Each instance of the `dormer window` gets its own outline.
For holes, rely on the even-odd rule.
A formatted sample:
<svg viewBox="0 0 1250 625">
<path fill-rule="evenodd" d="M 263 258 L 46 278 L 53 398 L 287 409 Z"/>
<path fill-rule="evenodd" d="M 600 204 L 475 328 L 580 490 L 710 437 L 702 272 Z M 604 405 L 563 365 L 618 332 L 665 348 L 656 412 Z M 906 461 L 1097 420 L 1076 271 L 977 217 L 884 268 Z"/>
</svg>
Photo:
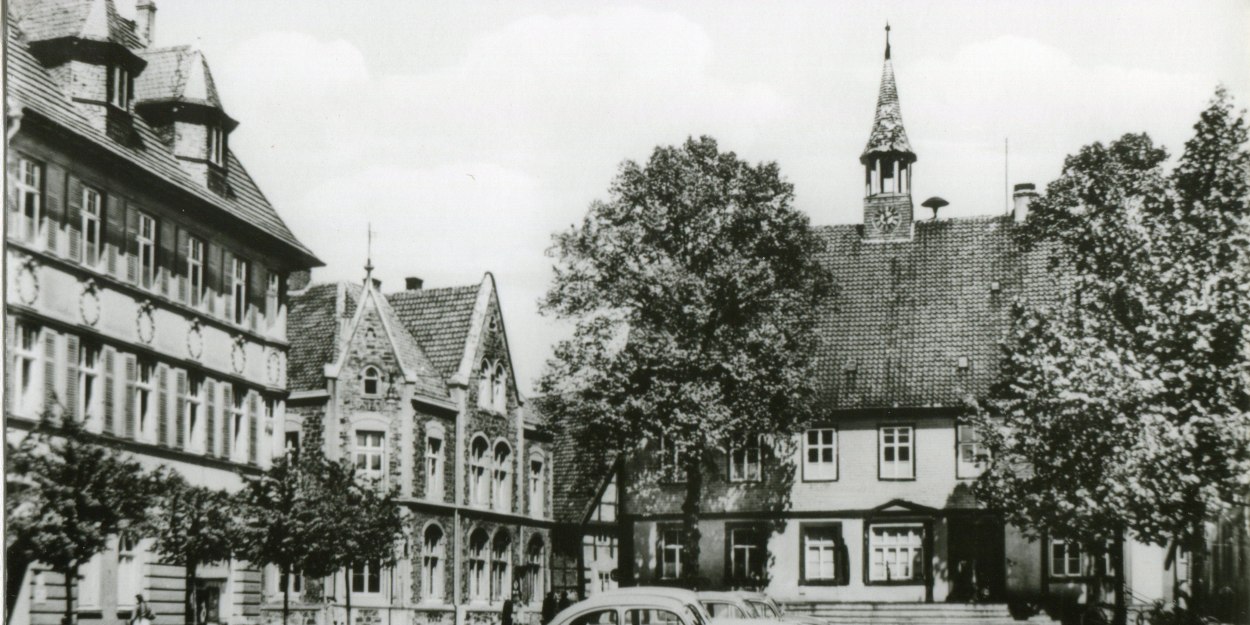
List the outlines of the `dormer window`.
<svg viewBox="0 0 1250 625">
<path fill-rule="evenodd" d="M 134 90 L 133 78 L 125 67 L 118 65 L 113 65 L 109 67 L 107 91 L 108 95 L 108 103 L 120 109 L 128 111 L 133 98 Z"/>
<path fill-rule="evenodd" d="M 207 156 L 209 161 L 213 164 L 220 166 L 224 166 L 225 160 L 225 133 L 222 127 L 218 126 L 209 126 L 207 134 Z"/>
<path fill-rule="evenodd" d="M 380 380 L 381 376 L 379 370 L 371 365 L 364 368 L 362 378 L 362 392 L 365 396 L 372 397 L 378 396 L 380 391 Z"/>
</svg>

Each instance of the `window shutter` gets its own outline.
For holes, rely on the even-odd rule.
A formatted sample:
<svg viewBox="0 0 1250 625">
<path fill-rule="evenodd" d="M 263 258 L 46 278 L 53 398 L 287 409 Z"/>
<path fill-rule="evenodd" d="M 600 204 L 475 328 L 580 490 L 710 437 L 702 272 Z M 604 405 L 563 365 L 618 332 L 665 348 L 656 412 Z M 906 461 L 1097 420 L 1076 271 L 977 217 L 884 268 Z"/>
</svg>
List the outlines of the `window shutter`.
<svg viewBox="0 0 1250 625">
<path fill-rule="evenodd" d="M 57 341 L 56 334 L 46 327 L 43 329 L 44 347 L 44 411 L 50 411 L 54 409 L 58 400 L 56 390 L 56 351 Z"/>
<path fill-rule="evenodd" d="M 76 262 L 81 262 L 84 254 L 82 247 L 81 219 L 82 206 L 83 186 L 80 180 L 71 176 L 68 180 L 68 188 L 66 202 L 66 232 L 68 240 L 68 254 L 70 259 Z"/>
<path fill-rule="evenodd" d="M 103 352 L 104 368 L 104 384 L 103 391 L 104 413 L 104 432 L 116 435 L 115 414 L 115 374 L 114 367 L 115 353 L 112 348 L 105 348 Z"/>
<path fill-rule="evenodd" d="M 231 455 L 231 444 L 232 422 L 234 418 L 233 409 L 234 405 L 233 400 L 233 387 L 228 383 L 223 383 L 222 394 L 222 404 L 223 426 L 221 431 L 223 435 L 222 446 L 222 457 L 229 459 Z"/>
<path fill-rule="evenodd" d="M 156 392 L 158 431 L 158 444 L 164 446 L 170 446 L 169 418 L 168 409 L 168 369 L 166 365 L 162 364 L 157 366 L 155 373 L 157 377 Z"/>
<path fill-rule="evenodd" d="M 267 283 L 267 271 L 261 263 L 256 262 L 251 265 L 251 274 L 249 278 L 249 303 L 251 328 L 255 330 L 261 326 L 265 315 Z"/>
<path fill-rule="evenodd" d="M 175 263 L 174 268 L 175 277 L 178 286 L 177 291 L 177 297 L 180 302 L 184 303 L 190 303 L 189 295 L 188 274 L 188 266 L 187 257 L 189 245 L 189 236 L 187 230 L 179 228 L 177 232 L 176 249 L 174 255 L 174 259 Z"/>
<path fill-rule="evenodd" d="M 44 220 L 46 225 L 47 247 L 49 252 L 59 254 L 58 237 L 64 215 L 63 203 L 65 190 L 66 176 L 64 169 L 49 163 L 45 169 L 46 176 L 44 194 L 45 201 L 44 210 Z"/>
<path fill-rule="evenodd" d="M 218 301 L 218 297 L 222 291 L 222 283 L 221 248 L 211 243 L 206 243 L 205 281 L 206 289 L 205 301 L 208 314 L 214 315 Z"/>
<path fill-rule="evenodd" d="M 125 254 L 126 210 L 125 199 L 115 196 L 109 196 L 105 214 L 104 239 L 107 250 L 107 272 L 114 277 L 120 277 L 120 264 L 125 261 L 120 258 Z"/>
<path fill-rule="evenodd" d="M 13 394 L 12 390 L 13 380 L 13 375 L 9 369 L 14 361 L 12 358 L 16 344 L 15 331 L 15 321 L 12 315 L 4 315 L 5 331 L 4 337 L 6 342 L 6 359 L 5 363 L 6 367 L 4 378 L 4 392 L 3 401 L 6 414 L 11 414 L 13 410 L 12 401 Z M 10 218 L 6 221 L 13 223 L 14 219 Z"/>
<path fill-rule="evenodd" d="M 176 229 L 174 223 L 168 219 L 163 219 L 160 224 L 157 244 L 159 250 L 157 262 L 159 274 L 160 293 L 169 297 L 172 293 L 170 283 L 174 276 L 176 249 Z"/>
<path fill-rule="evenodd" d="M 187 372 L 180 369 L 176 371 L 176 408 L 175 417 L 177 424 L 175 430 L 175 444 L 178 449 L 185 449 L 187 441 L 186 436 L 189 426 L 186 413 L 187 394 L 188 388 Z"/>
<path fill-rule="evenodd" d="M 259 424 L 261 415 L 260 404 L 260 397 L 259 393 L 252 392 L 250 396 L 250 400 L 251 407 L 248 419 L 249 428 L 248 439 L 248 461 L 252 464 L 257 464 L 258 454 Z"/>
<path fill-rule="evenodd" d="M 78 337 L 67 333 L 66 340 L 66 349 L 65 412 L 71 419 L 77 419 L 81 417 L 78 413 L 78 354 L 80 346 Z"/>
<path fill-rule="evenodd" d="M 206 453 L 211 456 L 216 455 L 217 418 L 216 387 L 215 383 L 211 380 L 205 379 L 203 386 L 203 390 L 205 397 L 205 434 L 206 432 L 205 443 Z"/>
<path fill-rule="evenodd" d="M 221 291 L 223 294 L 224 310 L 221 315 L 228 320 L 233 321 L 234 302 L 233 301 L 233 276 L 234 268 L 233 263 L 234 257 L 228 250 L 222 249 L 222 286 Z"/>
<path fill-rule="evenodd" d="M 130 353 L 124 356 L 125 361 L 126 391 L 123 399 L 124 407 L 124 430 L 123 434 L 126 438 L 134 439 L 136 432 L 135 395 L 137 367 L 136 357 Z"/>
<path fill-rule="evenodd" d="M 835 545 L 835 564 L 836 568 L 835 573 L 835 585 L 849 585 L 850 573 L 849 555 L 847 546 L 840 536 Z"/>
<path fill-rule="evenodd" d="M 126 217 L 125 243 L 126 255 L 126 279 L 133 284 L 139 284 L 138 267 L 138 243 L 137 239 L 138 221 L 138 212 L 135 210 L 128 210 Z"/>
</svg>

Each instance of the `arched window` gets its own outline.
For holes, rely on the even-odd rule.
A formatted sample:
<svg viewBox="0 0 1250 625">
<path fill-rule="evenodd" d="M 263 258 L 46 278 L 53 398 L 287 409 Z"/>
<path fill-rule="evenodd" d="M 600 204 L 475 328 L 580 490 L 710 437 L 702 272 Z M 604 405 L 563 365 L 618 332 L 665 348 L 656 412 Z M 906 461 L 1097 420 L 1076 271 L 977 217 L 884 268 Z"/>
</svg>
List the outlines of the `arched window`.
<svg viewBox="0 0 1250 625">
<path fill-rule="evenodd" d="M 506 384 L 507 377 L 504 368 L 502 364 L 496 364 L 492 378 L 493 390 L 493 398 L 492 402 L 494 410 L 501 412 L 506 412 L 507 407 Z"/>
<path fill-rule="evenodd" d="M 381 373 L 375 366 L 367 366 L 363 369 L 362 376 L 362 393 L 366 396 L 372 397 L 379 395 L 380 391 Z"/>
<path fill-rule="evenodd" d="M 484 436 L 479 435 L 472 441 L 471 452 L 470 499 L 473 504 L 486 505 L 490 503 L 489 444 Z"/>
<path fill-rule="evenodd" d="M 477 403 L 479 408 L 488 409 L 492 408 L 493 369 L 490 362 L 484 359 L 481 363 L 479 371 L 478 390 L 478 394 Z"/>
<path fill-rule="evenodd" d="M 507 531 L 501 528 L 497 531 L 491 547 L 491 558 L 490 597 L 492 601 L 500 601 L 509 597 L 511 579 L 511 538 Z"/>
<path fill-rule="evenodd" d="M 492 488 L 494 495 L 493 506 L 496 510 L 505 511 L 512 511 L 512 468 L 511 449 L 507 443 L 500 441 L 495 445 L 494 456 L 494 467 Z"/>
<path fill-rule="evenodd" d="M 534 535 L 530 540 L 526 550 L 525 579 L 523 591 L 523 598 L 526 603 L 536 603 L 542 601 L 545 593 L 544 583 L 545 577 L 544 572 L 545 554 L 543 541 L 541 535 Z"/>
<path fill-rule="evenodd" d="M 528 478 L 529 486 L 528 502 L 531 516 L 535 518 L 542 518 L 544 513 L 546 488 L 544 458 L 542 453 L 538 450 L 531 452 Z"/>
<path fill-rule="evenodd" d="M 432 524 L 424 531 L 422 558 L 422 601 L 430 603 L 442 603 L 444 599 L 444 585 L 445 543 L 443 530 L 436 524 Z"/>
<path fill-rule="evenodd" d="M 470 535 L 469 546 L 469 596 L 472 601 L 484 601 L 488 599 L 489 588 L 486 575 L 487 567 L 487 551 L 489 540 L 487 533 L 479 527 Z"/>
</svg>

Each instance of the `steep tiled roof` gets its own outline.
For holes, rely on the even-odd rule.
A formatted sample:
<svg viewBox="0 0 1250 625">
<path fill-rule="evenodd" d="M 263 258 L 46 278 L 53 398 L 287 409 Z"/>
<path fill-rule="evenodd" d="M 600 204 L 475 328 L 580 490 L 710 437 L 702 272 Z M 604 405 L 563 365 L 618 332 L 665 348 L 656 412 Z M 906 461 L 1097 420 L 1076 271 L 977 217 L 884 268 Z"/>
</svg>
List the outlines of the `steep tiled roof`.
<svg viewBox="0 0 1250 625">
<path fill-rule="evenodd" d="M 336 312 L 340 295 L 340 284 L 318 284 L 309 287 L 303 291 L 292 293 L 289 299 L 287 323 L 290 346 L 287 363 L 289 391 L 323 390 L 325 386 L 324 366 L 337 358 L 338 352 L 340 325 Z"/>
<path fill-rule="evenodd" d="M 135 32 L 134 23 L 120 16 L 111 0 L 12 0 L 9 11 L 11 16 L 30 41 L 42 41 L 70 37 L 106 42 L 113 41 L 131 49 L 138 49 L 142 45 Z"/>
<path fill-rule="evenodd" d="M 819 333 L 822 341 L 819 362 L 821 407 L 831 409 L 892 407 L 957 406 L 967 395 L 982 396 L 994 379 L 1000 359 L 999 343 L 1008 328 L 1011 301 L 1018 295 L 1037 300 L 1056 288 L 1045 274 L 1045 263 L 1037 256 L 1020 252 L 1011 233 L 1012 221 L 1007 217 L 979 218 L 916 222 L 914 239 L 897 243 L 864 242 L 856 225 L 820 228 L 828 247 L 821 257 L 837 285 L 834 293 L 820 308 Z"/>
<path fill-rule="evenodd" d="M 480 285 L 397 292 L 387 296 L 398 317 L 418 341 L 434 365 L 446 380 L 455 374 L 463 356 L 472 315 Z"/>
<path fill-rule="evenodd" d="M 167 48 L 143 50 L 139 55 L 149 63 L 135 81 L 136 99 L 141 102 L 148 101 L 175 101 L 202 104 L 219 109 L 223 108 L 215 83 L 206 60 L 201 52 L 189 46 L 179 46 Z"/>
<path fill-rule="evenodd" d="M 318 266 L 322 264 L 292 233 L 249 175 L 233 151 L 228 153 L 231 193 L 223 195 L 214 192 L 195 180 L 180 166 L 169 148 L 161 141 L 142 117 L 135 115 L 133 119 L 137 140 L 130 144 L 119 143 L 92 125 L 80 114 L 57 84 L 30 51 L 25 34 L 10 21 L 7 31 L 6 96 L 26 113 L 44 118 L 101 147 L 116 156 L 162 178 L 176 187 L 216 207 L 234 218 L 242 226 L 257 229 L 287 246 L 305 266 Z"/>
<path fill-rule="evenodd" d="M 905 153 L 914 156 L 904 128 L 892 64 L 887 55 L 884 65 L 872 130 L 861 159 L 872 153 Z"/>
<path fill-rule="evenodd" d="M 598 497 L 609 479 L 616 459 L 578 444 L 573 427 L 557 431 L 553 445 L 553 475 L 557 476 L 553 488 L 553 514 L 557 523 L 581 524 L 598 501 Z M 535 410 L 537 414 L 542 414 L 544 398 L 531 398 L 526 407 Z"/>
<path fill-rule="evenodd" d="M 379 314 L 384 318 L 393 335 L 394 344 L 401 363 L 416 375 L 416 390 L 423 395 L 445 399 L 449 398 L 444 378 L 430 360 L 414 338 L 398 317 L 385 296 L 375 298 L 378 305 Z"/>
</svg>

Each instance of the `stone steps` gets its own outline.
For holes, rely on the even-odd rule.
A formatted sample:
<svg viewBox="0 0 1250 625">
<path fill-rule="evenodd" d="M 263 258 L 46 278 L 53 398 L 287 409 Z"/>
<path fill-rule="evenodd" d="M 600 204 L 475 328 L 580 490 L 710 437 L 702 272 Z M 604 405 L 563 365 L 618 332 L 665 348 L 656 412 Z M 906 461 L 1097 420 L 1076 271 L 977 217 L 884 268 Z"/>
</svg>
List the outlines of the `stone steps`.
<svg viewBox="0 0 1250 625">
<path fill-rule="evenodd" d="M 1014 620 L 1005 604 L 923 603 L 877 603 L 863 602 L 847 603 L 821 602 L 817 603 L 797 603 L 787 605 L 787 611 L 792 614 L 811 615 L 827 621 L 833 625 L 956 625 L 961 624 L 984 625 L 1021 625 L 1021 621 Z"/>
</svg>

